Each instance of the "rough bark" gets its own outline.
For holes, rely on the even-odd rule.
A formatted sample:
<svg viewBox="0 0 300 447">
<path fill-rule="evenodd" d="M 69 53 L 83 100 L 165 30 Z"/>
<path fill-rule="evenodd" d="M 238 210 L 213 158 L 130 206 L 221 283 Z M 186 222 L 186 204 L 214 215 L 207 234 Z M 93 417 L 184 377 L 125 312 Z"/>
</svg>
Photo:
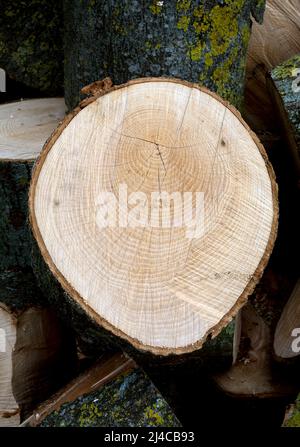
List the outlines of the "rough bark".
<svg viewBox="0 0 300 447">
<path fill-rule="evenodd" d="M 198 82 L 217 92 L 236 106 L 240 106 L 242 102 L 246 53 L 251 29 L 251 14 L 261 24 L 265 6 L 265 0 L 227 0 L 223 1 L 183 0 L 164 2 L 149 0 L 145 2 L 116 0 L 104 1 L 100 0 L 84 2 L 77 0 L 64 0 L 65 26 L 64 36 L 65 52 L 65 97 L 68 108 L 72 109 L 79 101 L 81 88 L 85 85 L 109 75 L 115 84 L 123 83 L 133 78 L 148 76 L 166 76 L 180 78 L 194 82 Z"/>
<path fill-rule="evenodd" d="M 20 268 L 29 267 L 31 263 L 30 256 L 30 249 L 31 245 L 30 238 L 30 232 L 27 220 L 28 216 L 28 209 L 27 198 L 33 162 L 27 161 L 6 161 L 1 160 L 0 163 L 0 260 L 0 271 L 14 267 Z"/>
<path fill-rule="evenodd" d="M 16 2 L 12 0 L 0 2 L 1 7 L 0 24 L 0 67 L 4 69 L 9 77 L 28 86 L 46 93 L 54 95 L 62 91 L 63 83 L 62 14 L 62 1 L 31 0 L 26 2 Z"/>
<path fill-rule="evenodd" d="M 47 291 L 47 300 L 53 308 L 59 309 L 59 315 L 69 326 L 75 330 L 81 352 L 88 357 L 97 357 L 105 351 L 111 351 L 120 348 L 126 352 L 140 364 L 144 364 L 148 366 L 154 365 L 169 366 L 176 365 L 188 361 L 201 367 L 209 367 L 215 370 L 222 369 L 228 367 L 232 362 L 234 354 L 234 341 L 235 325 L 234 320 L 215 338 L 206 342 L 203 348 L 190 354 L 181 355 L 157 356 L 147 352 L 142 352 L 136 349 L 129 343 L 100 326 L 95 322 L 89 314 L 64 291 L 57 280 L 50 271 L 43 258 L 35 241 L 32 248 L 33 269 L 41 290 Z"/>
<path fill-rule="evenodd" d="M 274 102 L 276 113 L 289 149 L 294 161 L 295 167 L 299 178 L 300 172 L 300 86 L 300 54 L 298 54 L 272 70 L 270 79 L 268 81 L 268 86 Z"/>
<path fill-rule="evenodd" d="M 145 374 L 133 361 L 118 353 L 111 357 L 98 363 L 73 381 L 54 397 L 38 408 L 28 420 L 24 422 L 23 426 L 61 427 L 76 427 L 155 427 L 159 426 L 172 427 L 179 427 L 180 423 L 167 403 Z"/>
<path fill-rule="evenodd" d="M 1 143 L 0 170 L 0 310 L 10 324 L 12 337 L 7 340 L 8 348 L 0 362 L 1 389 L 0 394 L 3 399 L 3 385 L 5 397 L 5 389 L 15 401 L 15 413 L 5 412 L 0 424 L 5 425 L 16 425 L 18 419 L 27 417 L 38 403 L 47 398 L 68 380 L 76 367 L 76 352 L 73 334 L 70 330 L 66 330 L 62 323 L 49 307 L 36 282 L 31 265 L 31 250 L 32 242 L 28 219 L 28 192 L 33 161 L 27 160 L 26 144 L 32 142 L 32 151 L 43 144 L 43 134 L 51 124 L 52 118 L 44 119 L 45 110 L 38 104 L 23 113 L 22 108 L 26 109 L 25 102 L 13 104 L 12 111 L 8 111 L 9 107 L 5 105 L 1 110 L 1 132 L 3 136 Z M 0 408 L 0 413 L 3 413 L 4 408 Z M 6 332 L 1 334 L 6 338 Z M 47 114 L 51 114 L 51 107 Z"/>
</svg>

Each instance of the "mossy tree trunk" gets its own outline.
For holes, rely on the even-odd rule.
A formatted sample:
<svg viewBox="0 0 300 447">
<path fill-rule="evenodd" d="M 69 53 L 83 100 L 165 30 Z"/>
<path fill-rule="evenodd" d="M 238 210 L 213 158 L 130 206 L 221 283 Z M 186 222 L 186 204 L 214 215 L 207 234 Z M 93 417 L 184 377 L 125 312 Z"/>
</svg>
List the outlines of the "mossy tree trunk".
<svg viewBox="0 0 300 447">
<path fill-rule="evenodd" d="M 65 96 L 67 105 L 71 110 L 78 102 L 80 89 L 85 85 L 109 75 L 115 84 L 123 83 L 133 78 L 148 76 L 167 76 L 179 78 L 194 82 L 198 82 L 215 91 L 235 105 L 239 107 L 242 102 L 244 83 L 245 59 L 251 28 L 251 14 L 257 21 L 262 22 L 265 5 L 265 0 L 192 0 L 162 1 L 150 0 L 142 1 L 122 0 L 97 1 L 64 0 L 65 20 Z"/>
</svg>

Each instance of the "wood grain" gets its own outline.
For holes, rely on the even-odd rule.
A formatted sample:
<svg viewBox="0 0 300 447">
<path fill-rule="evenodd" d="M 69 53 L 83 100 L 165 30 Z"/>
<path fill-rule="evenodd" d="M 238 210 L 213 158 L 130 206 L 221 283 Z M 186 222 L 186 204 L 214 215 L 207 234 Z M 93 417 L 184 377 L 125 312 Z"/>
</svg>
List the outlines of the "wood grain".
<svg viewBox="0 0 300 447">
<path fill-rule="evenodd" d="M 252 72 L 255 67 L 262 64 L 269 70 L 291 57 L 300 51 L 300 9 L 298 0 L 267 0 L 263 23 L 259 25 L 257 22 L 253 22 L 252 32 L 249 44 L 247 64 L 247 73 Z"/>
<path fill-rule="evenodd" d="M 44 98 L 14 102 L 0 105 L 0 160 L 33 160 L 37 158 L 46 140 L 54 129 L 63 118 L 65 110 L 64 102 L 63 98 Z"/>
<path fill-rule="evenodd" d="M 259 133 L 260 138 L 264 141 L 277 136 L 278 130 L 276 120 L 274 120 L 273 105 L 266 86 L 266 78 L 268 74 L 274 67 L 300 52 L 300 12 L 298 0 L 267 0 L 263 23 L 258 25 L 254 20 L 247 54 L 245 100 L 245 116 L 252 129 Z"/>
<path fill-rule="evenodd" d="M 201 347 L 208 334 L 217 335 L 228 323 L 244 303 L 262 273 L 271 251 L 276 236 L 277 218 L 277 190 L 273 172 L 263 148 L 256 137 L 242 120 L 238 112 L 216 95 L 194 84 L 172 79 L 148 78 L 133 81 L 100 94 L 83 111 L 79 108 L 69 115 L 45 147 L 34 173 L 30 196 L 31 220 L 34 232 L 45 260 L 70 296 L 77 302 L 101 325 L 129 341 L 136 347 L 160 354 L 189 352 Z M 128 192 L 141 191 L 148 194 L 161 188 L 169 192 L 204 192 L 205 200 L 204 226 L 206 234 L 198 239 L 187 239 L 184 228 L 108 228 L 99 230 L 96 224 L 96 201 L 100 191 L 112 191 L 117 193 L 120 182 L 128 184 Z"/>
</svg>

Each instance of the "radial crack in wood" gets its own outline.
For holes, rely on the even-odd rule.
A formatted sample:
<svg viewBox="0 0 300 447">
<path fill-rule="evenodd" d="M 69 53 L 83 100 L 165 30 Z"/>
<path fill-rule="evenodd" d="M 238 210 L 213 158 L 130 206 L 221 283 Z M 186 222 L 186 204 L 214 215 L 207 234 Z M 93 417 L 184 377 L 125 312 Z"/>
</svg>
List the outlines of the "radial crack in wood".
<svg viewBox="0 0 300 447">
<path fill-rule="evenodd" d="M 78 108 L 69 115 L 47 143 L 35 168 L 30 195 L 31 222 L 36 239 L 46 262 L 73 301 L 99 324 L 139 348 L 157 354 L 180 354 L 199 349 L 210 333 L 214 337 L 225 327 L 245 302 L 261 275 L 270 255 L 276 235 L 278 209 L 276 184 L 273 172 L 262 145 L 241 118 L 239 113 L 216 95 L 197 85 L 173 79 L 146 78 L 132 81 L 103 93 L 83 109 Z M 168 193 L 191 194 L 193 212 L 198 192 L 204 199 L 203 207 L 194 220 L 178 222 L 184 213 L 164 196 L 157 202 L 151 202 L 151 193 L 160 191 Z M 114 194 L 118 204 L 117 219 L 106 222 L 101 210 L 104 204 L 102 193 Z M 156 217 L 145 221 L 131 207 L 138 204 Z M 163 226 L 161 214 L 168 209 L 172 224 Z M 129 202 L 120 206 L 124 184 Z"/>
</svg>

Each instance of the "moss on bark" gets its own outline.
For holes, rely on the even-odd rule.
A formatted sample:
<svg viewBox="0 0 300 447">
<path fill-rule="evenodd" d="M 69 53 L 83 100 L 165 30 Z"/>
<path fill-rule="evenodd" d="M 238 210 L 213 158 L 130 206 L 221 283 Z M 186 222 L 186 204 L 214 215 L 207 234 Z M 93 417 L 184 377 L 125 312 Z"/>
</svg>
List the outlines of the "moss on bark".
<svg viewBox="0 0 300 447">
<path fill-rule="evenodd" d="M 283 106 L 289 121 L 291 128 L 291 132 L 292 134 L 298 149 L 298 155 L 300 159 L 300 54 L 298 54 L 277 67 L 271 72 L 271 76 L 282 100 Z"/>
<path fill-rule="evenodd" d="M 300 395 L 299 395 L 294 405 L 291 406 L 288 411 L 286 415 L 286 417 L 283 424 L 283 427 L 300 427 Z"/>
<path fill-rule="evenodd" d="M 203 84 L 240 108 L 242 102 L 244 83 L 245 60 L 251 28 L 251 14 L 261 23 L 265 5 L 265 0 L 179 0 L 170 2 L 126 0 L 96 0 L 83 2 L 79 0 L 64 0 L 65 18 L 65 94 L 67 106 L 71 109 L 77 104 L 80 98 L 79 92 L 83 86 L 99 79 L 110 76 L 115 84 L 123 83 L 133 78 L 148 76 L 165 76 L 176 77 Z"/>
<path fill-rule="evenodd" d="M 149 379 L 140 368 L 124 374 L 107 384 L 95 392 L 81 396 L 72 402 L 62 405 L 60 409 L 50 414 L 42 421 L 41 426 L 46 427 L 159 427 L 180 427 L 181 425 L 169 406 Z"/>
</svg>

